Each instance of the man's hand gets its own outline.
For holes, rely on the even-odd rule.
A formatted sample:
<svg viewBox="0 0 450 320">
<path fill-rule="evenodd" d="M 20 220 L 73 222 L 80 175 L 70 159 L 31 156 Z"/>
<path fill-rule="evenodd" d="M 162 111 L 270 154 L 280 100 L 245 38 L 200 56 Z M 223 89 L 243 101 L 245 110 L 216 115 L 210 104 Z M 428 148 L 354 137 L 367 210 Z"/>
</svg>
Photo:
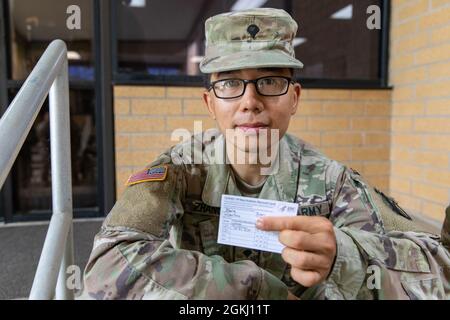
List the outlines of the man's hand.
<svg viewBox="0 0 450 320">
<path fill-rule="evenodd" d="M 306 287 L 310 287 L 319 283 L 326 279 L 331 270 L 336 254 L 336 239 L 332 223 L 328 219 L 321 217 L 296 216 L 294 217 L 264 217 L 258 220 L 256 225 L 259 229 L 267 231 L 280 231 L 279 239 L 282 244 L 286 246 L 282 252 L 282 257 L 284 261 L 292 266 L 291 271 L 292 278 L 297 282 Z"/>
<path fill-rule="evenodd" d="M 287 300 L 300 300 L 300 299 L 289 291 L 288 290 L 288 295 Z"/>
</svg>

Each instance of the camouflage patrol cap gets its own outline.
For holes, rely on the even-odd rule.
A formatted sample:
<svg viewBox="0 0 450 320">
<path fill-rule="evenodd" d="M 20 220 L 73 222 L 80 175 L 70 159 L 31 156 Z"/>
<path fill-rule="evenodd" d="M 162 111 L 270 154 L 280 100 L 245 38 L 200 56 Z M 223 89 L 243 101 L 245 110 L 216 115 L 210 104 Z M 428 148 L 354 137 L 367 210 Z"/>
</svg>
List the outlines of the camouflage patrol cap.
<svg viewBox="0 0 450 320">
<path fill-rule="evenodd" d="M 205 21 L 205 29 L 206 41 L 205 56 L 200 64 L 200 70 L 204 73 L 209 73 L 242 69 L 251 68 L 276 67 L 302 68 L 303 64 L 295 58 L 293 42 L 298 26 L 295 20 L 285 11 L 281 9 L 263 8 L 224 13 L 214 16 Z"/>
</svg>

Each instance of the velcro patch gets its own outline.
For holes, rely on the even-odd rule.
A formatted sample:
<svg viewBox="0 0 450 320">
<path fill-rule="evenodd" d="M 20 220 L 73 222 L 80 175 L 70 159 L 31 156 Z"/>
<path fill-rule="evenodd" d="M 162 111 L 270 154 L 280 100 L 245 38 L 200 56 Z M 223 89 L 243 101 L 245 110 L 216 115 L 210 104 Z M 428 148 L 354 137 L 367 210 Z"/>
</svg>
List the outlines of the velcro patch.
<svg viewBox="0 0 450 320">
<path fill-rule="evenodd" d="M 298 210 L 298 215 L 315 216 L 324 216 L 328 217 L 330 213 L 330 206 L 327 200 L 313 204 L 309 205 L 299 205 Z"/>
<path fill-rule="evenodd" d="M 158 166 L 146 169 L 136 173 L 130 176 L 126 183 L 126 186 L 128 186 L 144 182 L 153 181 L 163 181 L 166 179 L 167 175 L 168 168 L 166 164 L 162 166 Z"/>
</svg>

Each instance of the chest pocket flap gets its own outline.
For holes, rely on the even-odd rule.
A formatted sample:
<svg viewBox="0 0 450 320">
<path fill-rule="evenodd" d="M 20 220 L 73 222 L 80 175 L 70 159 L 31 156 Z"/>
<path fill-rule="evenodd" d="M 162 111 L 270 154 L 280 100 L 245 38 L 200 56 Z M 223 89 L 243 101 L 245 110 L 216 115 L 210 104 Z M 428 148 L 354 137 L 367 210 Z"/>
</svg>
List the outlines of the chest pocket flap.
<svg viewBox="0 0 450 320">
<path fill-rule="evenodd" d="M 349 228 L 342 228 L 342 231 L 346 232 L 364 252 L 370 260 L 376 260 L 384 264 L 387 268 L 400 271 L 430 273 L 430 268 L 426 255 L 422 250 L 419 245 L 408 239 L 396 238 L 389 236 L 376 234 L 359 230 L 352 230 Z"/>
</svg>

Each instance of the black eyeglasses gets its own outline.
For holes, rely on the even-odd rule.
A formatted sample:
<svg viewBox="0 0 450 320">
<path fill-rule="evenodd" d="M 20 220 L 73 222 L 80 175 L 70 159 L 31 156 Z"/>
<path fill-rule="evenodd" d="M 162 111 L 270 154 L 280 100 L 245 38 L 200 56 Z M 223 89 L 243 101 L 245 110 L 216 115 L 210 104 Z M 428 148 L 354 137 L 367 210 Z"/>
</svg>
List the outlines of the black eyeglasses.
<svg viewBox="0 0 450 320">
<path fill-rule="evenodd" d="M 245 94 L 247 84 L 251 83 L 255 84 L 255 87 L 258 94 L 264 96 L 280 96 L 287 93 L 290 84 L 294 84 L 295 82 L 292 78 L 281 76 L 268 76 L 250 80 L 245 80 L 236 78 L 224 79 L 212 82 L 208 89 L 209 92 L 212 88 L 217 98 L 226 99 L 230 99 L 237 98 Z"/>
</svg>

